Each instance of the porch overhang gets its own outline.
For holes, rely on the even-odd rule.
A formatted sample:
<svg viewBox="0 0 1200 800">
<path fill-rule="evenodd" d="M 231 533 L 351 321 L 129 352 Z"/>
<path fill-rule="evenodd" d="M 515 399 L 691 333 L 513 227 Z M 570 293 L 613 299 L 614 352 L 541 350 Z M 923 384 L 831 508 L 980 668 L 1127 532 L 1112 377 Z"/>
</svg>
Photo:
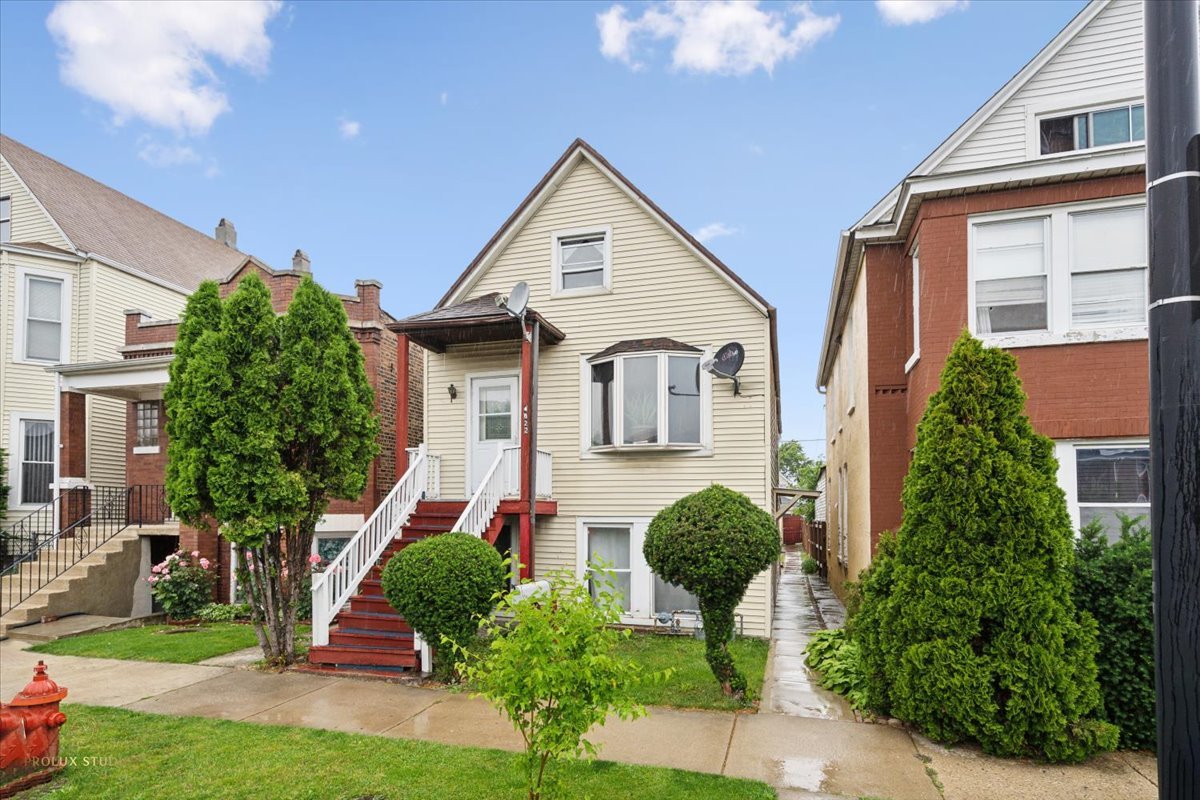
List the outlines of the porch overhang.
<svg viewBox="0 0 1200 800">
<path fill-rule="evenodd" d="M 394 332 L 407 335 L 411 341 L 430 351 L 443 354 L 450 345 L 471 344 L 504 341 L 518 341 L 522 339 L 521 321 L 496 304 L 499 293 L 493 292 L 465 302 L 408 317 L 388 324 L 388 328 Z M 525 313 L 526 320 L 538 323 L 541 344 L 550 346 L 560 343 L 566 335 L 537 312 L 529 308 Z"/>
<path fill-rule="evenodd" d="M 164 388 L 169 379 L 168 367 L 174 355 L 159 356 L 111 361 L 59 365 L 47 367 L 47 371 L 57 373 L 60 378 L 60 390 L 106 397 L 130 401 L 143 401 L 161 399 Z"/>
</svg>

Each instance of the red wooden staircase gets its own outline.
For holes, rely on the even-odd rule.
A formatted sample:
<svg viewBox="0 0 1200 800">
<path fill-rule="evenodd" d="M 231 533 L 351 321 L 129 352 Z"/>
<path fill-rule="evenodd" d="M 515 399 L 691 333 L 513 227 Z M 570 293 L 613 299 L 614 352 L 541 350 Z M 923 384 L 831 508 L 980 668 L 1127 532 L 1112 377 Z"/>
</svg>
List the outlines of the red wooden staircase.
<svg viewBox="0 0 1200 800">
<path fill-rule="evenodd" d="M 419 667 L 419 654 L 414 645 L 413 631 L 401 615 L 389 605 L 382 592 L 381 577 L 384 566 L 393 555 L 417 540 L 450 531 L 467 504 L 467 500 L 455 501 L 445 500 L 433 501 L 421 500 L 416 506 L 410 518 L 376 564 L 359 584 L 358 593 L 351 597 L 348 610 L 340 611 L 329 633 L 329 645 L 311 647 L 307 656 L 310 666 L 324 670 L 375 672 L 398 672 Z"/>
</svg>

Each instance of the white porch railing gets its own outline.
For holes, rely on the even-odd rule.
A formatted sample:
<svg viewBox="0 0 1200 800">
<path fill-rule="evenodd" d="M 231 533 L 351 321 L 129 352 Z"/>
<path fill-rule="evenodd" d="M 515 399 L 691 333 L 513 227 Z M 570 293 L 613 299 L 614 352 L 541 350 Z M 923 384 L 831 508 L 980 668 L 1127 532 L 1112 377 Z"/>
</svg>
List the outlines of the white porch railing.
<svg viewBox="0 0 1200 800">
<path fill-rule="evenodd" d="M 520 447 L 503 447 L 495 458 L 465 509 L 453 527 L 453 531 L 468 533 L 477 536 L 482 536 L 496 513 L 503 498 L 511 495 L 519 483 L 519 461 Z"/>
<path fill-rule="evenodd" d="M 408 469 L 366 522 L 324 572 L 314 577 L 312 585 L 312 645 L 317 646 L 328 645 L 329 629 L 332 619 L 355 592 L 362 581 L 409 518 L 417 503 L 424 497 L 430 484 L 439 480 L 431 477 L 430 472 L 437 470 L 437 464 L 427 453 L 426 446 L 422 445 L 411 458 Z"/>
<path fill-rule="evenodd" d="M 553 462 L 552 454 L 548 451 L 539 448 L 537 451 L 535 481 L 535 493 L 538 498 L 553 498 L 552 484 Z"/>
</svg>

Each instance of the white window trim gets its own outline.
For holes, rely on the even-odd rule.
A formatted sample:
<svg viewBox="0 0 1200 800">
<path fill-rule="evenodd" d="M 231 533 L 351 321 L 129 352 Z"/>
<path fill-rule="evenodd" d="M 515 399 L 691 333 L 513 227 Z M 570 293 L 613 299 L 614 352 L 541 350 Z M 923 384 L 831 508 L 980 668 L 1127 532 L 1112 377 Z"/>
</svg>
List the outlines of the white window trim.
<svg viewBox="0 0 1200 800">
<path fill-rule="evenodd" d="M 1081 212 L 1141 206 L 1147 204 L 1144 194 L 1082 202 L 1034 207 L 972 215 L 968 217 L 968 246 L 967 305 L 968 327 L 971 333 L 990 346 L 1014 348 L 1111 341 L 1148 339 L 1148 323 L 1071 329 L 1070 214 Z M 1047 219 L 1046 263 L 1048 317 L 1048 331 L 1002 333 L 980 333 L 977 326 L 975 263 L 975 231 L 978 224 L 1041 218 Z"/>
<path fill-rule="evenodd" d="M 514 378 L 516 382 L 516 394 L 513 399 L 513 415 L 515 422 L 513 429 L 514 438 L 518 444 L 521 439 L 520 425 L 524 415 L 522 387 L 519 368 L 470 372 L 463 374 L 464 386 L 462 390 L 465 394 L 464 411 L 465 430 L 464 435 L 464 459 L 465 469 L 463 486 L 467 497 L 473 496 L 475 491 L 471 488 L 474 444 L 472 437 L 472 431 L 474 410 L 472 400 L 473 381 L 494 378 Z"/>
<path fill-rule="evenodd" d="M 654 587 L 653 572 L 645 560 L 643 549 L 645 533 L 653 517 L 619 516 L 579 516 L 576 521 L 577 533 L 576 576 L 581 582 L 585 580 L 587 562 L 590 555 L 588 545 L 588 527 L 628 527 L 630 531 L 630 612 L 621 616 L 621 622 L 627 624 L 645 625 L 653 622 L 653 591 Z"/>
<path fill-rule="evenodd" d="M 1078 500 L 1077 472 L 1076 453 L 1078 449 L 1107 448 L 1127 448 L 1146 449 L 1150 447 L 1148 439 L 1078 439 L 1054 440 L 1055 455 L 1058 461 L 1058 483 L 1064 493 L 1074 535 L 1078 538 L 1081 525 L 1081 505 Z M 1112 503 L 1106 504 L 1088 503 L 1083 505 L 1101 507 L 1117 505 L 1132 506 L 1144 505 L 1146 510 L 1146 519 L 1145 524 L 1149 527 L 1150 504 L 1127 503 L 1119 504 Z"/>
<path fill-rule="evenodd" d="M 623 388 L 623 371 L 620 364 L 622 357 L 659 356 L 658 376 L 660 389 L 666 387 L 667 356 L 697 357 L 701 363 L 712 356 L 712 348 L 706 347 L 700 352 L 658 350 L 623 353 L 610 358 L 591 362 L 585 354 L 580 357 L 580 453 L 583 458 L 610 457 L 614 455 L 626 456 L 639 453 L 651 455 L 694 456 L 711 456 L 713 451 L 712 374 L 700 369 L 700 443 L 672 443 L 665 441 L 653 444 L 633 445 L 623 444 L 623 415 L 619 406 L 614 410 L 613 431 L 614 445 L 593 446 L 591 442 L 591 366 L 612 361 L 614 365 L 614 396 L 620 399 Z M 667 427 L 667 392 L 661 390 L 658 400 L 658 417 L 660 429 L 665 434 Z"/>
<path fill-rule="evenodd" d="M 912 267 L 911 271 L 912 295 L 912 352 L 904 367 L 905 374 L 909 373 L 920 359 L 920 280 L 919 257 L 919 245 L 913 247 L 911 255 Z"/>
<path fill-rule="evenodd" d="M 52 412 L 33 410 L 18 410 L 10 413 L 10 436 L 8 479 L 10 486 L 8 507 L 10 511 L 39 509 L 45 503 L 21 503 L 20 488 L 23 484 L 22 467 L 24 460 L 23 456 L 24 440 L 21 434 L 21 426 L 23 421 L 47 422 L 52 425 L 54 432 L 54 449 L 59 447 L 59 431 Z"/>
<path fill-rule="evenodd" d="M 1027 159 L 1032 161 L 1050 159 L 1078 153 L 1097 154 L 1120 150 L 1144 148 L 1146 144 L 1145 139 L 1056 153 L 1041 154 L 1040 143 L 1040 126 L 1041 120 L 1119 108 L 1124 106 L 1145 105 L 1145 98 L 1141 95 L 1124 95 L 1115 97 L 1102 91 L 1083 94 L 1079 96 L 1077 105 L 1066 107 L 1045 103 L 1033 104 L 1026 107 L 1026 129 Z"/>
<path fill-rule="evenodd" d="M 612 285 L 612 225 L 596 225 L 555 230 L 550 233 L 550 242 L 552 265 L 551 297 L 571 297 L 610 293 Z M 562 289 L 561 255 L 559 245 L 560 239 L 588 235 L 604 235 L 603 258 L 603 282 L 601 286 L 593 286 L 570 289 Z"/>
<path fill-rule="evenodd" d="M 72 275 L 63 272 L 25 267 L 18 267 L 15 271 L 16 287 L 16 311 L 13 323 L 13 362 L 42 367 L 53 364 L 65 363 L 70 360 L 71 347 Z M 62 282 L 61 309 L 61 318 L 60 358 L 56 361 L 29 359 L 25 357 L 27 280 L 31 277 Z"/>
</svg>

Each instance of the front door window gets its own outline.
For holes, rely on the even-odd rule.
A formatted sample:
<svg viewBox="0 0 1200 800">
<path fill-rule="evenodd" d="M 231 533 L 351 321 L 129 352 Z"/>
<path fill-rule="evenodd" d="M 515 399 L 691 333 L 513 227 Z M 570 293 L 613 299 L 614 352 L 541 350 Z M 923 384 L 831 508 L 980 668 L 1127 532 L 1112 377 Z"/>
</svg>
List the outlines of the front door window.
<svg viewBox="0 0 1200 800">
<path fill-rule="evenodd" d="M 470 436 L 468 459 L 470 465 L 468 490 L 473 493 L 483 479 L 502 448 L 514 445 L 517 440 L 518 381 L 515 375 L 471 379 Z"/>
</svg>

